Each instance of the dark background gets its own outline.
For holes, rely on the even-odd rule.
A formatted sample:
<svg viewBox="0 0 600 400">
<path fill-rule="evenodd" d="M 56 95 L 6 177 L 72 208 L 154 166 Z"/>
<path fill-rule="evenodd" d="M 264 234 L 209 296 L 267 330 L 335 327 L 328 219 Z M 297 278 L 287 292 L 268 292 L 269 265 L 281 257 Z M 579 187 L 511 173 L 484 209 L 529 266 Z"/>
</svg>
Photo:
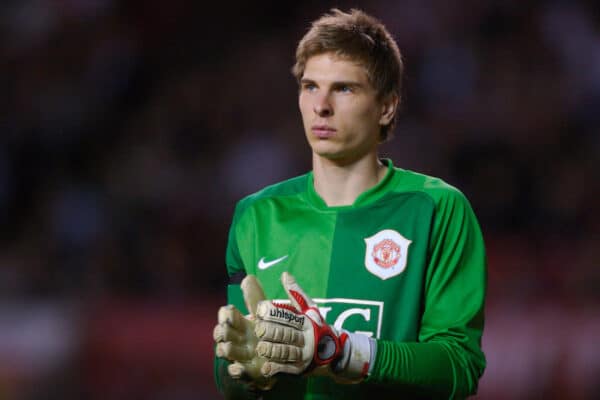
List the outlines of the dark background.
<svg viewBox="0 0 600 400">
<path fill-rule="evenodd" d="M 382 156 L 392 157 L 397 165 L 443 178 L 466 193 L 480 219 L 489 254 L 489 291 L 484 345 L 489 365 L 480 385 L 480 399 L 595 399 L 600 397 L 600 313 L 599 179 L 600 155 L 600 8 L 595 1 L 442 0 L 305 2 L 240 2 L 76 0 L 3 0 L 0 6 L 0 330 L 0 399 L 217 399 L 212 379 L 212 331 L 218 306 L 225 302 L 224 248 L 235 201 L 261 187 L 309 170 L 311 152 L 305 143 L 296 100 L 296 84 L 290 73 L 296 44 L 313 20 L 331 7 L 359 7 L 379 17 L 398 40 L 406 65 L 404 101 L 395 139 L 382 147 Z"/>
</svg>

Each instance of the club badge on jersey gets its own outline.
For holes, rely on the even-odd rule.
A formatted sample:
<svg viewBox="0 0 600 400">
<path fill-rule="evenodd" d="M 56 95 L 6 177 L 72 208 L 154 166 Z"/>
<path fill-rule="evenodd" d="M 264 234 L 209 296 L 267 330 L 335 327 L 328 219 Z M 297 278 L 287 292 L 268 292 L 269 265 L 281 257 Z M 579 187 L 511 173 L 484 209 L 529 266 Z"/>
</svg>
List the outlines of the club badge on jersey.
<svg viewBox="0 0 600 400">
<path fill-rule="evenodd" d="M 406 238 L 396 231 L 389 229 L 385 229 L 368 238 L 364 239 L 366 243 L 365 262 L 365 266 L 369 272 L 382 279 L 385 280 L 398 275 L 404 271 L 407 265 L 408 251 L 410 245 L 412 241 Z"/>
</svg>

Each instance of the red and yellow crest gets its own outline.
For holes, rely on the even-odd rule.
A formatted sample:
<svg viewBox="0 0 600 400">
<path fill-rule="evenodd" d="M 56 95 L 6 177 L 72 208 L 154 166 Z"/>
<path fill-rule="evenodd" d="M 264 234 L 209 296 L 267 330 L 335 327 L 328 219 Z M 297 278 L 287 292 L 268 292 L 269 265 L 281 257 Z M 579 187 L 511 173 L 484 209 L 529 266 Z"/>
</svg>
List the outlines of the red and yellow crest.
<svg viewBox="0 0 600 400">
<path fill-rule="evenodd" d="M 384 239 L 384 240 L 375 245 L 372 254 L 374 262 L 379 266 L 383 268 L 389 268 L 394 266 L 399 261 L 400 255 L 400 248 L 393 240 L 389 239 Z"/>
<path fill-rule="evenodd" d="M 370 237 L 365 239 L 366 244 L 365 265 L 370 272 L 384 280 L 397 275 L 404 271 L 407 262 L 408 248 L 412 241 L 407 239 L 396 231 L 388 229 L 381 231 Z"/>
</svg>

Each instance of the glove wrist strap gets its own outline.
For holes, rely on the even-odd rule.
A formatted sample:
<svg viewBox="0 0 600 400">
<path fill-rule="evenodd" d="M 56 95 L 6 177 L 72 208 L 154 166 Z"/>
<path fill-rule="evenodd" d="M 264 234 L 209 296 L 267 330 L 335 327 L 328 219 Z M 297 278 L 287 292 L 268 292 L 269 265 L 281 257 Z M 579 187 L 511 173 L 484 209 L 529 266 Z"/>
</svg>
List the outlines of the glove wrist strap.
<svg viewBox="0 0 600 400">
<path fill-rule="evenodd" d="M 352 381 L 361 380 L 367 377 L 373 367 L 376 351 L 376 341 L 366 335 L 347 332 L 343 331 L 348 337 L 344 344 L 344 348 L 342 352 L 342 356 L 333 367 L 333 372 L 341 377 Z"/>
</svg>

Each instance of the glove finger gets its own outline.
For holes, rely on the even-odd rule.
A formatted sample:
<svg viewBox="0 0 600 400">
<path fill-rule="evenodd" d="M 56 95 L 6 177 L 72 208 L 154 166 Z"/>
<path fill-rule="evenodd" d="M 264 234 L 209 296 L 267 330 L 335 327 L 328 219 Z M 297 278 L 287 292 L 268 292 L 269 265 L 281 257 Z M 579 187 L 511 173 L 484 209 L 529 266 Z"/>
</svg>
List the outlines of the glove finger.
<svg viewBox="0 0 600 400">
<path fill-rule="evenodd" d="M 291 327 L 300 330 L 305 329 L 305 325 L 309 324 L 305 316 L 300 313 L 291 306 L 283 304 L 277 304 L 267 300 L 259 302 L 256 315 L 259 321 L 268 321 Z"/>
<path fill-rule="evenodd" d="M 261 357 L 267 358 L 270 361 L 285 363 L 296 363 L 302 359 L 302 348 L 296 346 L 276 343 L 265 341 L 259 341 L 256 348 L 256 353 Z"/>
<path fill-rule="evenodd" d="M 310 307 L 317 309 L 317 305 L 304 291 L 298 284 L 293 276 L 286 271 L 282 273 L 281 278 L 282 284 L 295 308 L 303 312 L 307 311 Z"/>
<path fill-rule="evenodd" d="M 225 342 L 229 341 L 238 344 L 242 344 L 247 341 L 245 335 L 226 324 L 219 324 L 214 327 L 213 333 L 213 337 L 216 343 Z"/>
<path fill-rule="evenodd" d="M 231 305 L 221 306 L 218 312 L 218 323 L 221 325 L 228 325 L 241 333 L 245 332 L 249 329 L 251 329 L 251 327 L 247 320 L 235 306 Z"/>
<path fill-rule="evenodd" d="M 297 365 L 291 364 L 284 364 L 272 362 L 265 362 L 261 368 L 261 373 L 266 377 L 270 377 L 278 373 L 283 373 L 294 374 L 298 375 L 303 373 L 303 369 Z"/>
<path fill-rule="evenodd" d="M 243 375 L 245 370 L 245 366 L 242 364 L 238 362 L 233 362 L 232 364 L 228 365 L 227 370 L 229 375 L 234 379 L 238 379 L 242 378 Z"/>
<path fill-rule="evenodd" d="M 261 285 L 256 276 L 252 275 L 248 275 L 241 281 L 241 287 L 246 307 L 250 315 L 256 315 L 257 305 L 260 301 L 267 299 Z"/>
<path fill-rule="evenodd" d="M 240 345 L 229 342 L 217 343 L 215 351 L 218 357 L 225 358 L 231 361 L 247 361 L 252 359 L 255 353 L 245 345 Z"/>
<path fill-rule="evenodd" d="M 268 377 L 263 376 L 259 369 L 255 366 L 250 368 L 248 366 L 238 362 L 234 362 L 227 367 L 228 374 L 234 379 L 243 379 L 252 389 L 256 388 L 262 390 L 270 390 L 276 382 L 276 379 Z M 250 372 L 256 367 L 256 371 L 254 373 Z"/>
<path fill-rule="evenodd" d="M 294 328 L 289 327 L 276 323 L 259 320 L 255 327 L 255 333 L 258 338 L 267 341 L 298 346 L 304 346 L 304 336 L 302 332 Z"/>
</svg>

